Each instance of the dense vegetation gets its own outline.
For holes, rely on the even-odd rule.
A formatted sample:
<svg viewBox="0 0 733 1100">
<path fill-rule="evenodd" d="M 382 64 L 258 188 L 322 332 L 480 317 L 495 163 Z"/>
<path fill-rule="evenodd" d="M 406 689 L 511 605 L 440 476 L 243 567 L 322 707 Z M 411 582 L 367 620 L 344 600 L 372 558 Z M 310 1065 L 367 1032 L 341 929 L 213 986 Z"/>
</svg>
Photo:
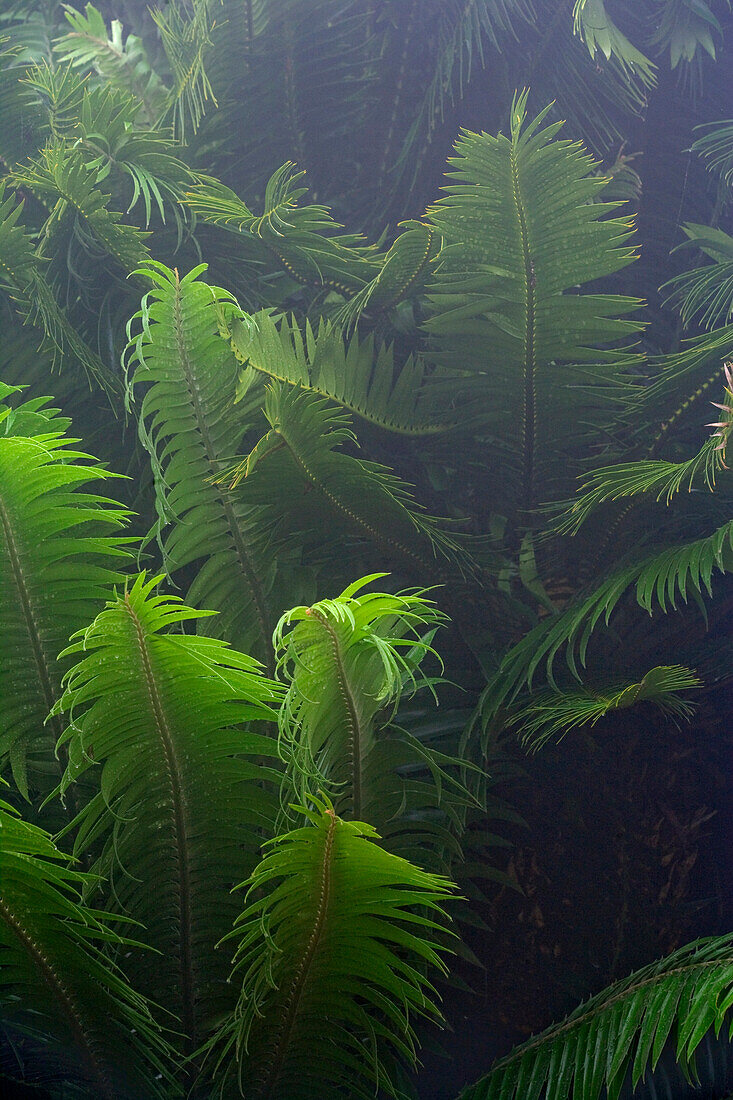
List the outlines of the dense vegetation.
<svg viewBox="0 0 733 1100">
<path fill-rule="evenodd" d="M 75 8 L 48 0 L 7 0 L 0 11 L 0 920 L 0 1079 L 58 1098 L 248 1097 L 272 1100 L 413 1095 L 420 1040 L 438 1022 L 454 959 L 472 960 L 463 932 L 480 918 L 511 808 L 497 785 L 515 743 L 532 750 L 602 728 L 608 714 L 654 709 L 670 727 L 722 702 L 729 679 L 733 485 L 726 458 L 733 417 L 733 238 L 726 232 L 733 195 L 733 125 L 717 105 L 728 0 L 170 0 L 151 11 L 139 0 Z M 494 1064 L 465 1100 L 628 1096 L 668 1049 L 690 1076 L 699 1043 L 731 1025 L 733 939 L 706 937 L 606 988 L 559 1024 Z M 653 127 L 675 109 L 695 144 Z M 672 165 L 632 153 L 636 143 L 672 154 Z"/>
</svg>

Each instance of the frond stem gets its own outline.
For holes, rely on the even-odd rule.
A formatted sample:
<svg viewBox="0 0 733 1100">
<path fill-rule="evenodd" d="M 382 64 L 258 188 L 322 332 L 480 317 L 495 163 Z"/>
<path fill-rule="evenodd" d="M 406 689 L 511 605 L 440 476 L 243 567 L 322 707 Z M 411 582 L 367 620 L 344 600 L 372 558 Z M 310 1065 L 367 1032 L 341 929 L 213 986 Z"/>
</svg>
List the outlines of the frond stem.
<svg viewBox="0 0 733 1100">
<path fill-rule="evenodd" d="M 311 608 L 311 615 L 322 625 L 328 636 L 331 644 L 338 682 L 338 689 L 347 712 L 352 778 L 352 815 L 354 820 L 361 820 L 362 810 L 362 760 L 361 729 L 355 700 L 348 681 L 339 640 L 337 635 L 328 619 L 317 609 Z"/>
</svg>

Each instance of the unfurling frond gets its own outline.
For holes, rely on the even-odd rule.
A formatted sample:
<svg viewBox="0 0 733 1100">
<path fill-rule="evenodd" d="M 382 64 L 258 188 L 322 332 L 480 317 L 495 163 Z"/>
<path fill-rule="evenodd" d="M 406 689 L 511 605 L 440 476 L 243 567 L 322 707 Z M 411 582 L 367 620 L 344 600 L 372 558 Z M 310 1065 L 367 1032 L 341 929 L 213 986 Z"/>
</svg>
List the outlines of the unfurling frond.
<svg viewBox="0 0 733 1100">
<path fill-rule="evenodd" d="M 335 1100 L 346 1093 L 355 1100 L 371 1100 L 377 1088 L 396 1098 L 393 1070 L 396 1060 L 415 1064 L 416 1048 L 415 1021 L 423 1016 L 440 1022 L 436 993 L 425 970 L 444 971 L 445 905 L 454 889 L 446 879 L 423 871 L 380 847 L 375 830 L 368 824 L 340 820 L 328 804 L 314 799 L 315 810 L 300 809 L 309 823 L 269 843 L 264 858 L 246 884 L 246 905 L 233 934 L 238 939 L 234 975 L 241 984 L 240 1004 L 217 1036 L 220 1069 L 232 1077 L 231 1057 L 235 1054 L 240 1083 L 251 1100 Z"/>
</svg>

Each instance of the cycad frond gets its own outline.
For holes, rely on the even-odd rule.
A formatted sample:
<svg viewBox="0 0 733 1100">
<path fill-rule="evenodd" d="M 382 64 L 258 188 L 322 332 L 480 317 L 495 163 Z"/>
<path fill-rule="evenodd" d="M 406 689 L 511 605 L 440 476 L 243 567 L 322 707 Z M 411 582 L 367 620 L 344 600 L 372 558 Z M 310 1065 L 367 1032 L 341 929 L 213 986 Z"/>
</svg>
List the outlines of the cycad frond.
<svg viewBox="0 0 733 1100">
<path fill-rule="evenodd" d="M 347 1092 L 350 1097 L 371 1100 L 377 1088 L 397 1097 L 391 1073 L 396 1059 L 415 1063 L 414 1020 L 422 1016 L 440 1021 L 435 992 L 424 972 L 429 968 L 444 972 L 443 947 L 436 943 L 446 924 L 442 906 L 450 899 L 452 886 L 446 879 L 423 871 L 372 842 L 379 838 L 370 824 L 340 821 L 329 805 L 315 800 L 316 811 L 300 810 L 311 823 L 272 841 L 265 856 L 247 883 L 246 906 L 234 929 L 238 942 L 234 973 L 241 982 L 242 994 L 237 1010 L 218 1035 L 221 1068 L 235 1051 L 241 1088 L 253 1100 L 333 1100 Z"/>
<path fill-rule="evenodd" d="M 715 262 L 699 266 L 674 277 L 660 289 L 669 292 L 664 304 L 674 306 L 678 309 L 684 326 L 688 326 L 696 319 L 701 328 L 708 330 L 725 325 L 730 321 L 733 310 L 733 238 L 719 228 L 689 223 L 680 227 L 689 239 L 677 248 L 698 249 Z"/>
<path fill-rule="evenodd" d="M 104 955 L 104 944 L 122 945 L 126 942 L 111 930 L 109 916 L 91 909 L 81 901 L 81 891 L 96 885 L 89 877 L 70 867 L 68 858 L 57 849 L 46 832 L 18 818 L 12 808 L 0 800 L 0 946 L 3 964 L 0 973 L 0 1013 L 3 1025 L 15 1031 L 19 1078 L 23 1079 L 26 1059 L 36 1074 L 42 1066 L 46 1080 L 84 1088 L 84 1094 L 111 1100 L 152 1100 L 176 1095 L 170 1088 L 170 1050 L 153 1021 L 146 1003 L 128 984 L 120 970 Z"/>
<path fill-rule="evenodd" d="M 175 633 L 180 624 L 206 615 L 154 591 L 159 579 L 140 576 L 101 612 L 64 653 L 79 658 L 64 678 L 64 694 L 56 709 L 69 714 L 71 723 L 63 737 L 70 756 L 63 787 L 98 765 L 100 792 L 78 815 L 77 851 L 103 836 L 107 845 L 97 867 L 113 876 L 115 906 L 145 926 L 147 942 L 162 953 L 153 961 L 144 956 L 135 967 L 141 986 L 180 1018 L 186 1042 L 195 1045 L 226 995 L 227 956 L 213 949 L 235 919 L 229 889 L 252 868 L 259 837 L 270 835 L 279 803 L 273 785 L 280 777 L 267 762 L 277 753 L 272 739 L 243 728 L 242 723 L 274 719 L 280 689 L 259 674 L 257 663 L 218 640 Z"/>
<path fill-rule="evenodd" d="M 231 189 L 211 178 L 203 177 L 200 186 L 186 195 L 186 203 L 200 219 L 240 235 L 246 245 L 248 237 L 264 244 L 283 269 L 297 281 L 308 286 L 329 288 L 349 296 L 359 291 L 381 271 L 382 259 L 358 234 L 339 233 L 340 226 L 334 221 L 326 207 L 318 204 L 298 205 L 298 200 L 307 192 L 307 188 L 296 186 L 305 174 L 289 161 L 276 171 L 267 183 L 262 215 L 255 215 Z"/>
<path fill-rule="evenodd" d="M 392 345 L 376 346 L 373 335 L 362 339 L 355 335 L 345 342 L 342 332 L 329 322 L 321 321 L 316 331 L 306 320 L 303 333 L 294 318 L 273 317 L 269 310 L 249 316 L 234 317 L 228 322 L 233 352 L 246 369 L 240 380 L 240 393 L 248 387 L 255 372 L 332 400 L 351 412 L 389 431 L 417 436 L 445 430 L 453 425 L 442 403 L 431 394 L 425 363 L 419 356 L 411 356 L 400 366 L 396 365 Z"/>
<path fill-rule="evenodd" d="M 585 43 L 593 60 L 600 61 L 599 54 L 607 61 L 613 56 L 630 76 L 637 76 L 644 85 L 648 87 L 655 85 L 655 66 L 623 33 L 610 16 L 603 0 L 575 0 L 573 15 L 574 31 Z"/>
<path fill-rule="evenodd" d="M 554 688 L 553 665 L 559 652 L 564 650 L 567 665 L 574 677 L 580 679 L 580 670 L 585 664 L 590 639 L 597 627 L 607 625 L 620 600 L 632 591 L 639 606 L 651 615 L 657 607 L 663 614 L 677 609 L 678 603 L 711 595 L 713 577 L 716 572 L 727 573 L 733 571 L 733 521 L 729 521 L 708 536 L 697 540 L 673 546 L 618 568 L 588 593 L 581 593 L 566 610 L 544 621 L 508 651 L 497 673 L 484 693 L 484 705 L 491 714 L 506 702 L 512 700 L 525 685 L 531 685 L 536 672 L 543 668 Z"/>
<path fill-rule="evenodd" d="M 472 569 L 471 559 L 458 539 L 449 532 L 445 521 L 424 513 L 413 499 L 410 488 L 386 467 L 370 461 L 357 459 L 341 450 L 344 444 L 355 443 L 348 416 L 321 397 L 275 382 L 269 387 L 263 411 L 271 427 L 249 454 L 230 474 L 233 486 L 256 473 L 257 492 L 261 498 L 279 499 L 281 507 L 302 510 L 303 487 L 316 498 L 310 507 L 329 511 L 347 528 L 391 557 L 434 571 L 433 558 L 446 559 L 459 568 Z M 318 540 L 323 543 L 322 530 Z"/>
<path fill-rule="evenodd" d="M 112 20 L 109 33 L 103 16 L 91 3 L 87 3 L 83 14 L 66 4 L 65 16 L 72 29 L 56 41 L 55 49 L 60 61 L 67 61 L 74 67 L 93 71 L 105 82 L 132 93 L 139 101 L 149 124 L 155 123 L 164 110 L 168 93 L 149 61 L 142 41 L 135 35 L 124 36 L 122 24 L 117 20 Z"/>
<path fill-rule="evenodd" d="M 471 801 L 466 790 L 456 781 L 460 763 L 428 747 L 393 723 L 402 696 L 407 698 L 434 681 L 420 667 L 433 652 L 430 641 L 445 617 L 419 593 L 362 592 L 367 584 L 379 579 L 378 575 L 355 582 L 339 597 L 289 611 L 279 623 L 274 636 L 280 674 L 289 684 L 279 719 L 281 745 L 291 765 L 292 778 L 299 798 L 305 802 L 313 790 L 327 790 L 340 816 L 373 822 L 389 850 L 428 865 L 445 867 L 445 848 L 456 854 L 455 836 L 460 830 L 458 805 Z"/>
<path fill-rule="evenodd" d="M 534 693 L 529 704 L 512 713 L 507 724 L 521 739 L 525 746 L 534 752 L 550 741 L 559 741 L 572 730 L 585 726 L 591 727 L 610 712 L 628 708 L 649 700 L 664 713 L 675 718 L 689 718 L 695 708 L 678 693 L 702 686 L 701 682 L 695 674 L 683 666 L 659 666 L 649 670 L 639 681 L 597 689 L 586 688 L 581 691 L 545 692 Z"/>
<path fill-rule="evenodd" d="M 523 93 L 513 104 L 510 137 L 465 132 L 458 142 L 449 194 L 428 211 L 444 240 L 429 298 L 432 313 L 425 326 L 431 338 L 432 355 L 440 364 L 472 374 L 470 388 L 504 462 L 497 500 L 528 512 L 558 489 L 558 474 L 576 464 L 566 442 L 572 437 L 574 452 L 593 438 L 593 421 L 608 420 L 624 371 L 636 358 L 627 350 L 608 347 L 640 331 L 639 323 L 619 318 L 640 305 L 635 299 L 595 294 L 567 293 L 576 286 L 619 270 L 635 258 L 627 243 L 633 227 L 630 220 L 604 217 L 620 204 L 594 201 L 605 181 L 592 174 L 595 164 L 579 143 L 556 140 L 559 123 L 541 127 L 549 108 L 525 125 L 527 95 Z"/>
<path fill-rule="evenodd" d="M 705 1034 L 714 1028 L 716 1036 L 728 1020 L 733 999 L 733 944 L 730 936 L 694 942 L 616 983 L 583 1004 L 563 1021 L 521 1046 L 497 1064 L 484 1079 L 461 1094 L 462 1100 L 597 1100 L 602 1095 L 611 1100 L 618 1100 L 623 1084 L 629 1077 L 634 1088 L 657 1063 L 667 1042 L 674 1036 L 677 1063 L 689 1070 L 694 1064 L 694 1054 Z"/>
<path fill-rule="evenodd" d="M 231 493 L 221 484 L 222 476 L 234 461 L 250 423 L 234 402 L 239 363 L 219 332 L 219 308 L 231 302 L 229 294 L 200 280 L 206 265 L 201 265 L 182 277 L 161 264 L 152 263 L 138 272 L 154 285 L 142 301 L 142 307 L 127 329 L 131 338 L 127 348 L 128 394 L 135 399 L 144 390 L 138 413 L 140 438 L 150 455 L 155 476 L 158 525 L 167 570 L 172 574 L 193 562 L 204 560 L 187 598 L 221 613 L 207 628 L 271 664 L 271 633 L 288 600 L 273 597 L 278 552 L 284 545 L 274 530 L 276 515 L 274 509 L 248 503 L 247 492 Z"/>
<path fill-rule="evenodd" d="M 74 449 L 75 440 L 62 437 L 66 420 L 53 416 L 36 400 L 0 415 L 0 698 L 0 765 L 11 768 L 14 782 L 25 798 L 47 793 L 59 783 L 59 766 L 54 757 L 55 742 L 61 731 L 58 721 L 44 727 L 47 715 L 60 695 L 60 679 L 66 665 L 57 663 L 58 654 L 67 643 L 70 635 L 93 617 L 122 576 L 114 566 L 129 561 L 124 550 L 125 538 L 116 533 L 128 514 L 117 504 L 88 490 L 86 486 L 115 476 L 94 465 L 90 457 Z M 35 426 L 38 433 L 28 439 L 16 433 L 45 418 Z"/>
<path fill-rule="evenodd" d="M 160 33 L 162 42 L 174 79 L 168 106 L 172 112 L 174 131 L 184 141 L 188 124 L 196 132 L 205 112 L 207 102 L 217 105 L 206 70 L 205 64 L 212 45 L 211 33 L 215 24 L 215 11 L 220 5 L 208 0 L 196 0 L 188 7 L 176 0 L 171 0 L 164 9 L 157 9 L 153 16 Z"/>
</svg>

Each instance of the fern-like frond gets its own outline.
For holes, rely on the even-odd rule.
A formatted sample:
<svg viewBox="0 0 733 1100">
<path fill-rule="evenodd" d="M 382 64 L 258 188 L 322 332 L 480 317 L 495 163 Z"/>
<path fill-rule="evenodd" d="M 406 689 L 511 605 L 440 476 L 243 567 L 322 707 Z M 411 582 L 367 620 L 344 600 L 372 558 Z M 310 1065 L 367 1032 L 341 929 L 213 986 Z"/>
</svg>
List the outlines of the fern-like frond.
<svg viewBox="0 0 733 1100">
<path fill-rule="evenodd" d="M 65 5 L 65 14 L 71 30 L 57 40 L 55 50 L 59 60 L 69 62 L 74 68 L 94 71 L 104 82 L 132 93 L 139 101 L 148 124 L 156 122 L 164 111 L 168 95 L 167 90 L 148 59 L 145 48 L 140 38 L 132 34 L 125 36 L 122 24 L 117 20 L 112 20 L 109 31 L 103 16 L 91 3 L 87 3 L 83 14 L 69 5 Z"/>
<path fill-rule="evenodd" d="M 684 327 L 688 326 L 696 319 L 701 328 L 708 330 L 725 325 L 730 321 L 733 310 L 733 238 L 722 230 L 718 228 L 688 223 L 681 227 L 688 240 L 677 248 L 699 250 L 714 262 L 695 267 L 674 277 L 660 289 L 669 291 L 665 303 L 678 308 Z"/>
<path fill-rule="evenodd" d="M 425 872 L 378 846 L 376 831 L 368 824 L 339 820 L 328 803 L 314 800 L 315 810 L 300 809 L 310 823 L 274 840 L 247 883 L 246 905 L 234 933 L 238 941 L 234 975 L 241 984 L 241 998 L 233 1017 L 223 1026 L 218 1037 L 221 1071 L 233 1076 L 238 1070 L 241 1089 L 253 1100 L 332 1100 L 343 1095 L 370 1100 L 377 1088 L 396 1098 L 393 1070 L 395 1059 L 414 1064 L 416 1052 L 415 1020 L 423 1016 L 440 1022 L 437 996 L 424 971 L 429 968 L 443 973 L 444 904 L 450 900 L 452 886 L 446 879 Z M 236 1069 L 229 1068 L 232 1055 L 236 1056 Z"/>
<path fill-rule="evenodd" d="M 533 693 L 529 704 L 512 713 L 507 724 L 529 750 L 537 751 L 550 741 L 558 741 L 571 731 L 586 726 L 592 727 L 610 712 L 628 708 L 643 702 L 651 702 L 665 714 L 675 718 L 689 718 L 693 712 L 693 705 L 679 694 L 701 686 L 701 682 L 695 674 L 681 665 L 652 667 L 639 681 L 597 689 L 585 688 L 581 691 L 541 692 Z"/>
<path fill-rule="evenodd" d="M 62 728 L 57 720 L 44 726 L 47 715 L 60 695 L 60 679 L 67 664 L 56 662 L 70 635 L 93 617 L 121 578 L 119 567 L 129 560 L 124 548 L 126 539 L 118 533 L 128 513 L 112 501 L 89 490 L 89 485 L 114 477 L 73 446 L 78 441 L 62 436 L 67 423 L 37 400 L 0 412 L 0 693 L 0 766 L 10 769 L 16 786 L 26 800 L 47 794 L 60 780 L 59 764 L 53 752 Z M 32 438 L 17 434 L 33 429 Z"/>
<path fill-rule="evenodd" d="M 271 634 L 288 601 L 284 592 L 275 595 L 279 551 L 285 557 L 285 544 L 276 531 L 277 511 L 271 506 L 249 502 L 247 491 L 229 492 L 220 482 L 240 451 L 242 438 L 249 425 L 243 406 L 233 407 L 240 364 L 219 332 L 219 310 L 230 304 L 229 294 L 202 281 L 205 264 L 184 275 L 153 262 L 138 272 L 153 284 L 128 329 L 130 339 L 126 352 L 129 397 L 139 402 L 139 435 L 151 458 L 155 478 L 158 527 L 166 568 L 172 575 L 194 561 L 202 566 L 188 593 L 188 600 L 221 613 L 205 627 L 272 665 Z"/>
<path fill-rule="evenodd" d="M 135 960 L 140 985 L 179 1017 L 185 1041 L 192 1050 L 226 997 L 226 952 L 214 953 L 214 946 L 231 926 L 236 909 L 228 891 L 252 869 L 259 837 L 270 835 L 278 807 L 275 741 L 242 725 L 253 720 L 274 720 L 280 689 L 260 674 L 256 662 L 215 639 L 180 634 L 179 627 L 205 615 L 155 591 L 159 579 L 140 576 L 113 600 L 64 652 L 78 659 L 64 678 L 64 693 L 55 710 L 69 714 L 70 724 L 63 737 L 69 758 L 63 789 L 89 770 L 99 767 L 100 793 L 79 813 L 76 849 L 83 852 L 90 842 L 104 836 L 107 845 L 96 869 L 113 875 L 115 908 L 145 925 L 147 942 L 161 953 L 154 962 L 146 957 Z"/>
<path fill-rule="evenodd" d="M 341 596 L 287 612 L 274 632 L 279 674 L 289 685 L 279 717 L 280 739 L 299 799 L 305 802 L 314 789 L 327 791 L 341 817 L 370 821 L 385 839 L 387 848 L 424 865 L 445 868 L 445 852 L 456 854 L 461 810 L 472 800 L 458 781 L 460 762 L 434 750 L 394 724 L 399 701 L 434 683 L 421 667 L 427 656 L 435 656 L 431 638 L 446 618 L 419 593 L 362 592 L 366 585 L 381 578 L 377 575 L 352 583 Z"/>
<path fill-rule="evenodd" d="M 581 1005 L 561 1023 L 536 1036 L 499 1061 L 486 1077 L 460 1094 L 463 1100 L 598 1100 L 602 1095 L 610 1100 L 618 1100 L 625 1081 L 630 1080 L 634 1089 L 656 1065 L 666 1044 L 673 1041 L 678 1064 L 691 1072 L 695 1053 L 703 1037 L 712 1029 L 716 1035 L 729 1023 L 733 994 L 733 944 L 730 936 L 697 941 L 629 976 Z"/>
<path fill-rule="evenodd" d="M 190 125 L 195 134 L 204 115 L 208 101 L 216 108 L 217 103 L 206 70 L 207 56 L 212 46 L 211 33 L 215 24 L 217 8 L 222 6 L 209 0 L 193 0 L 192 4 L 186 5 L 178 0 L 171 0 L 164 9 L 157 9 L 153 14 L 174 79 L 174 84 L 169 97 L 169 109 L 172 113 L 174 130 L 181 141 L 185 140 L 187 126 Z"/>
<path fill-rule="evenodd" d="M 575 0 L 573 15 L 573 28 L 588 48 L 591 58 L 600 61 L 599 54 L 607 61 L 613 56 L 630 76 L 637 76 L 643 85 L 649 87 L 655 84 L 655 66 L 627 37 L 614 22 L 607 10 L 604 0 Z"/>
<path fill-rule="evenodd" d="M 177 1094 L 171 1087 L 171 1051 L 143 998 L 134 992 L 118 969 L 104 953 L 105 944 L 122 947 L 128 942 L 111 930 L 109 917 L 82 903 L 81 892 L 95 885 L 92 879 L 69 866 L 69 858 L 57 849 L 46 832 L 20 819 L 7 803 L 0 801 L 0 946 L 3 964 L 0 970 L 0 1018 L 16 1035 L 17 1078 L 23 1079 L 26 1060 L 36 1075 L 42 1066 L 46 1080 L 108 1100 L 161 1100 Z"/>
<path fill-rule="evenodd" d="M 701 483 L 709 491 L 713 491 L 721 471 L 728 469 L 725 459 L 730 434 L 733 427 L 733 381 L 729 367 L 725 367 L 726 383 L 723 402 L 712 402 L 720 419 L 705 426 L 715 429 L 693 457 L 683 461 L 643 460 L 596 469 L 584 478 L 577 498 L 555 525 L 560 532 L 575 534 L 601 504 L 646 495 L 668 504 L 675 495 L 685 489 L 690 492 Z"/>
<path fill-rule="evenodd" d="M 701 125 L 695 129 L 700 135 L 690 148 L 705 159 L 708 170 L 716 174 L 724 181 L 729 184 L 733 178 L 733 120 L 728 119 Z"/>
<path fill-rule="evenodd" d="M 564 650 L 566 662 L 573 676 L 580 680 L 580 670 L 585 664 L 590 638 L 598 626 L 607 626 L 616 607 L 627 593 L 632 593 L 638 605 L 651 615 L 657 607 L 663 614 L 675 610 L 679 603 L 686 603 L 689 597 L 696 599 L 712 595 L 712 580 L 715 573 L 727 573 L 733 570 L 733 521 L 729 521 L 708 536 L 670 547 L 618 568 L 589 592 L 583 592 L 563 611 L 543 621 L 508 651 L 497 673 L 485 691 L 483 698 L 485 713 L 495 714 L 502 705 L 513 700 L 526 684 L 530 686 L 538 670 L 543 670 L 555 688 L 553 666 L 558 653 Z"/>
<path fill-rule="evenodd" d="M 342 449 L 345 444 L 355 443 L 348 416 L 324 399 L 282 383 L 270 384 L 263 410 L 271 428 L 230 475 L 233 486 L 256 473 L 258 494 L 263 498 L 280 499 L 281 507 L 302 510 L 303 491 L 313 492 L 312 510 L 321 506 L 347 528 L 391 557 L 434 571 L 433 558 L 446 559 L 458 567 L 471 568 L 471 560 L 458 539 L 449 532 L 445 521 L 425 514 L 413 498 L 409 487 L 387 468 L 372 461 L 357 459 Z"/>
<path fill-rule="evenodd" d="M 437 387 L 430 388 L 431 381 L 422 357 L 410 355 L 401 366 L 396 365 L 393 348 L 388 345 L 375 345 L 374 337 L 344 339 L 343 333 L 330 322 L 322 321 L 315 331 L 306 320 L 303 332 L 294 318 L 272 316 L 270 310 L 234 318 L 227 322 L 233 351 L 245 368 L 239 383 L 239 394 L 245 393 L 257 373 L 330 399 L 351 412 L 389 431 L 416 436 L 447 430 L 453 423 L 436 395 Z"/>
<path fill-rule="evenodd" d="M 593 427 L 609 419 L 614 401 L 621 397 L 623 373 L 636 359 L 628 350 L 612 347 L 640 330 L 640 324 L 620 317 L 640 304 L 631 298 L 573 292 L 577 286 L 620 270 L 635 258 L 627 242 L 633 228 L 631 220 L 605 217 L 619 204 L 594 201 L 605 182 L 593 174 L 595 164 L 580 144 L 555 138 L 561 124 L 542 125 L 549 107 L 530 123 L 526 122 L 527 93 L 514 100 L 509 137 L 466 132 L 459 140 L 448 195 L 429 209 L 429 218 L 443 236 L 443 248 L 437 262 L 435 280 L 429 292 L 430 315 L 426 323 L 432 355 L 439 364 L 472 374 L 469 387 L 502 463 L 502 476 L 492 490 L 498 504 L 527 512 L 559 490 L 558 479 L 575 466 L 578 448 L 595 439 Z"/>
<path fill-rule="evenodd" d="M 296 186 L 305 174 L 289 161 L 276 171 L 267 183 L 263 214 L 255 215 L 231 189 L 211 178 L 203 177 L 200 185 L 186 195 L 186 203 L 201 220 L 238 234 L 246 241 L 248 237 L 264 244 L 283 269 L 301 284 L 331 289 L 348 296 L 359 291 L 380 273 L 382 258 L 357 234 L 343 234 L 325 206 L 316 204 L 299 205 L 298 200 L 307 192 L 307 188 Z"/>
</svg>

